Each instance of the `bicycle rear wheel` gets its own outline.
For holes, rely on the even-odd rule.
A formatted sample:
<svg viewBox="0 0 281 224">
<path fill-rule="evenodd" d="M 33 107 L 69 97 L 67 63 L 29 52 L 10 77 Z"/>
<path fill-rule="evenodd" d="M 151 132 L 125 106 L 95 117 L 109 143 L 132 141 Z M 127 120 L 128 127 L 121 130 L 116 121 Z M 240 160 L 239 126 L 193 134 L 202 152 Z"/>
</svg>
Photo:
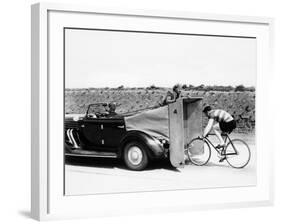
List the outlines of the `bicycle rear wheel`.
<svg viewBox="0 0 281 224">
<path fill-rule="evenodd" d="M 226 159 L 229 165 L 234 168 L 242 168 L 244 167 L 249 163 L 251 155 L 250 149 L 246 142 L 245 142 L 242 140 L 238 139 L 234 139 L 229 142 L 226 147 L 225 152 Z"/>
<path fill-rule="evenodd" d="M 208 143 L 201 138 L 197 138 L 195 139 L 194 139 L 188 144 L 186 152 L 191 163 L 198 166 L 202 166 L 208 163 L 209 160 L 211 156 L 211 149 Z"/>
</svg>

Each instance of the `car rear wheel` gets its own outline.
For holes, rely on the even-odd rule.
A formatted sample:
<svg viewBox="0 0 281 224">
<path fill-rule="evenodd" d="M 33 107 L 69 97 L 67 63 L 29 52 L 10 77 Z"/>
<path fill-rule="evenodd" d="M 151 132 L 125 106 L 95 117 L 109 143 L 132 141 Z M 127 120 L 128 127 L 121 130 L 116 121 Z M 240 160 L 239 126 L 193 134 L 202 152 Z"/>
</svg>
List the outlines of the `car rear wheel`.
<svg viewBox="0 0 281 224">
<path fill-rule="evenodd" d="M 124 149 L 124 161 L 126 165 L 129 169 L 136 170 L 142 170 L 147 167 L 148 163 L 148 156 L 145 147 L 141 144 L 137 142 L 131 142 L 127 144 Z"/>
</svg>

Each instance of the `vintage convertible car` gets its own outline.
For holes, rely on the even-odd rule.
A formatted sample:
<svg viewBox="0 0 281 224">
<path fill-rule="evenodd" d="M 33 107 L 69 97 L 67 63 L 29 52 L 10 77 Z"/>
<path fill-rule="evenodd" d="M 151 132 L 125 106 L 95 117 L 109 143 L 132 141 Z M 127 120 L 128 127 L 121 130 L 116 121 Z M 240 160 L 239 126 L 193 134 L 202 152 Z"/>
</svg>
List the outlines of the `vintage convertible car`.
<svg viewBox="0 0 281 224">
<path fill-rule="evenodd" d="M 68 156 L 103 157 L 108 158 L 122 158 L 128 168 L 134 170 L 141 170 L 145 168 L 151 160 L 168 157 L 169 142 L 166 136 L 154 134 L 153 132 L 138 130 L 133 127 L 127 127 L 126 125 L 134 126 L 135 119 L 133 119 L 134 115 L 109 115 L 106 110 L 107 103 L 98 103 L 89 105 L 86 114 L 83 116 L 66 116 L 64 128 L 65 130 L 65 155 Z M 130 123 L 130 118 L 134 121 Z"/>
<path fill-rule="evenodd" d="M 89 105 L 86 114 L 80 117 L 70 116 L 65 118 L 65 156 L 72 156 L 99 157 L 115 158 L 119 158 L 123 159 L 127 167 L 133 170 L 141 170 L 145 168 L 151 160 L 164 158 L 168 158 L 174 167 L 183 167 L 185 163 L 185 157 L 184 152 L 187 145 L 193 138 L 202 134 L 202 98 L 181 98 L 175 102 L 166 106 L 158 107 L 132 113 L 119 115 L 112 113 L 108 113 L 106 109 L 107 104 L 101 103 Z"/>
</svg>

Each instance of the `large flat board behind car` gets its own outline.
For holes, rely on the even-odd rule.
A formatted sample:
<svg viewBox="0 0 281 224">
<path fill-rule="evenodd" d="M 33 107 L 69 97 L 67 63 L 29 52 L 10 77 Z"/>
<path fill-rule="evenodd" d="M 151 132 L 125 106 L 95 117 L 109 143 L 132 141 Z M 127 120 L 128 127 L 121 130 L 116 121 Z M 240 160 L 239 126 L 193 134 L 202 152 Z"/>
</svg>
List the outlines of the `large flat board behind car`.
<svg viewBox="0 0 281 224">
<path fill-rule="evenodd" d="M 169 104 L 169 127 L 170 147 L 170 160 L 171 164 L 175 167 L 184 167 L 184 139 L 185 135 L 184 132 L 183 111 L 183 101 L 181 100 L 177 100 L 177 101 L 171 104 Z"/>
</svg>

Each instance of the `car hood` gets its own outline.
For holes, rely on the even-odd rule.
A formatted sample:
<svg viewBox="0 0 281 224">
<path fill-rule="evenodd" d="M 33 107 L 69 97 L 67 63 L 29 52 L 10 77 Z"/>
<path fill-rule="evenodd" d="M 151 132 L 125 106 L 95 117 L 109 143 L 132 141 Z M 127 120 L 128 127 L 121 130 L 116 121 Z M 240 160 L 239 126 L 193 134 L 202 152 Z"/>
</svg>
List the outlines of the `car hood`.
<svg viewBox="0 0 281 224">
<path fill-rule="evenodd" d="M 65 120 L 69 120 L 68 121 L 70 120 L 77 121 L 82 119 L 85 115 L 86 114 L 66 114 L 65 116 Z"/>
</svg>

